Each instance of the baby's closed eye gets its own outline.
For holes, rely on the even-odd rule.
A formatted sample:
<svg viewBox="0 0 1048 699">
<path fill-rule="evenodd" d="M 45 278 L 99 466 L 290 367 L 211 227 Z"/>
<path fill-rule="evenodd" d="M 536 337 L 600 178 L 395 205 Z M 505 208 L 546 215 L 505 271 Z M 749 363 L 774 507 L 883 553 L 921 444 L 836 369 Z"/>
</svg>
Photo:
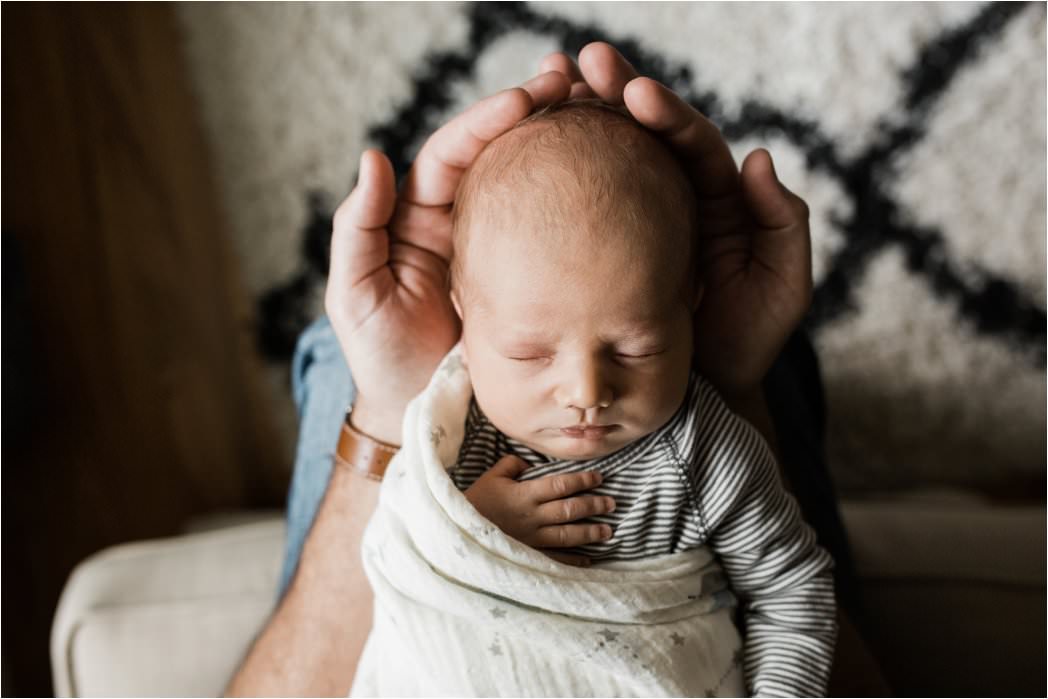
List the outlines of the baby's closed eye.
<svg viewBox="0 0 1048 699">
<path fill-rule="evenodd" d="M 631 359 L 642 359 L 654 357 L 665 353 L 666 349 L 649 349 L 647 350 L 621 350 L 615 353 L 617 357 Z"/>
<path fill-rule="evenodd" d="M 532 362 L 551 359 L 552 355 L 536 354 L 527 354 L 510 353 L 503 355 L 508 359 L 519 362 Z"/>
</svg>

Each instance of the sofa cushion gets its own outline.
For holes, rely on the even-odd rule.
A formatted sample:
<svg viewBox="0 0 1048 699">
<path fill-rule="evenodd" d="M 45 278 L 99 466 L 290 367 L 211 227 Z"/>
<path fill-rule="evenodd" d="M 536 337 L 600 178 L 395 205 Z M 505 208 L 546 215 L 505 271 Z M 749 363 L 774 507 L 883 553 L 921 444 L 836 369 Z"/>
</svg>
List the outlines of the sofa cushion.
<svg viewBox="0 0 1048 699">
<path fill-rule="evenodd" d="M 57 696 L 216 696 L 221 693 L 230 676 L 274 606 L 277 577 L 282 560 L 284 522 L 278 514 L 258 523 L 167 539 L 134 543 L 107 549 L 79 564 L 63 592 L 52 630 L 51 658 Z"/>
<path fill-rule="evenodd" d="M 1045 692 L 1045 505 L 1001 505 L 961 495 L 918 494 L 842 503 L 842 513 L 852 538 L 862 597 L 869 611 L 864 630 L 889 682 L 901 695 L 1038 695 Z M 103 551 L 80 564 L 66 585 L 52 631 L 52 658 L 56 693 L 61 696 L 214 696 L 220 694 L 273 607 L 284 542 L 284 523 L 279 513 L 266 520 L 164 540 L 128 544 Z M 214 520 L 202 524 L 204 530 L 216 525 Z"/>
</svg>

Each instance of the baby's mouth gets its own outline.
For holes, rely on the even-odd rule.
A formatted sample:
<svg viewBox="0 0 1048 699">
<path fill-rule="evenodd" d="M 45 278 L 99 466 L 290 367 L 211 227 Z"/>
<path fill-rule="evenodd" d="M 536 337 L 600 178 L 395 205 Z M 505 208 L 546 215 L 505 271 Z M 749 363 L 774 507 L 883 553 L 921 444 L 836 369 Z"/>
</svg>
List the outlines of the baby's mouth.
<svg viewBox="0 0 1048 699">
<path fill-rule="evenodd" d="M 618 425 L 612 424 L 610 425 L 583 425 L 565 428 L 560 429 L 561 434 L 568 438 L 589 441 L 599 441 L 615 430 L 620 429 Z"/>
</svg>

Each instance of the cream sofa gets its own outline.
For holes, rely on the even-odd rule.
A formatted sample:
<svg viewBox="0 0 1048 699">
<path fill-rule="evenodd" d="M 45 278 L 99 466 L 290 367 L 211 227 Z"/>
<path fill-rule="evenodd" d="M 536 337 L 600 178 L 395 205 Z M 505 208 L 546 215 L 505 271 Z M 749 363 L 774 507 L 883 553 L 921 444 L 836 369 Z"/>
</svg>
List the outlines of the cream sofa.
<svg viewBox="0 0 1048 699">
<path fill-rule="evenodd" d="M 1044 505 L 1003 505 L 960 494 L 941 492 L 844 502 L 843 513 L 852 538 L 864 599 L 870 610 L 869 642 L 890 681 L 900 695 L 1045 695 L 1045 592 L 1046 513 Z M 284 529 L 280 513 L 267 513 L 197 522 L 181 537 L 121 545 L 98 553 L 79 565 L 66 584 L 52 627 L 51 655 L 55 690 L 58 696 L 217 696 L 275 604 L 275 586 L 281 563 Z"/>
</svg>

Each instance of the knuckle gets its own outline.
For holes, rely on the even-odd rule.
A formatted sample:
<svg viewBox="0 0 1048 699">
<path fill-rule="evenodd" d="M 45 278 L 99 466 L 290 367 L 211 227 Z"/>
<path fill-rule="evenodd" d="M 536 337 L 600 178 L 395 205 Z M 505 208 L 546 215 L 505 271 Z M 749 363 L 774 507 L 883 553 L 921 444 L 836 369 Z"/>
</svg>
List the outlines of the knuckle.
<svg viewBox="0 0 1048 699">
<path fill-rule="evenodd" d="M 608 510 L 606 498 L 594 497 L 590 503 L 590 514 L 602 514 Z"/>
<path fill-rule="evenodd" d="M 555 476 L 551 484 L 552 490 L 557 497 L 561 497 L 565 495 L 569 492 L 568 481 L 566 477 L 562 476 Z"/>
</svg>

